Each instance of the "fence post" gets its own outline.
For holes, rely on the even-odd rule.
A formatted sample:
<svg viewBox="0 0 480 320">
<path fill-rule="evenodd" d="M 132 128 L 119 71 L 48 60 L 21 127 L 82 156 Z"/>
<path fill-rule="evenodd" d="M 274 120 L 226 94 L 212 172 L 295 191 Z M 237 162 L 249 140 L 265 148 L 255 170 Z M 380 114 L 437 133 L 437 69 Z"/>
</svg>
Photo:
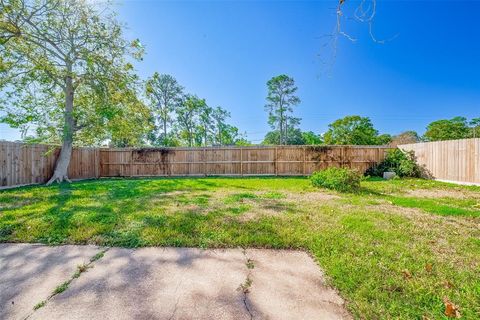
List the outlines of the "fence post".
<svg viewBox="0 0 480 320">
<path fill-rule="evenodd" d="M 240 175 L 243 176 L 243 147 L 240 147 Z"/>
<path fill-rule="evenodd" d="M 203 169 L 205 177 L 207 176 L 206 163 L 206 149 L 204 146 L 203 151 Z"/>
<path fill-rule="evenodd" d="M 306 176 L 306 147 L 303 147 L 303 152 L 304 150 L 303 155 L 303 175 Z"/>
<path fill-rule="evenodd" d="M 274 152 L 274 164 L 275 176 L 278 176 L 278 154 L 277 147 L 275 147 Z"/>
<path fill-rule="evenodd" d="M 129 164 L 130 169 L 129 171 L 130 177 L 133 177 L 133 171 L 134 163 L 134 159 L 133 154 L 134 156 L 134 150 L 131 150 L 130 165 Z"/>
<path fill-rule="evenodd" d="M 94 174 L 96 179 L 98 179 L 100 176 L 100 159 L 99 155 L 100 151 L 99 148 L 95 148 L 94 151 L 94 168 L 95 172 Z"/>
</svg>

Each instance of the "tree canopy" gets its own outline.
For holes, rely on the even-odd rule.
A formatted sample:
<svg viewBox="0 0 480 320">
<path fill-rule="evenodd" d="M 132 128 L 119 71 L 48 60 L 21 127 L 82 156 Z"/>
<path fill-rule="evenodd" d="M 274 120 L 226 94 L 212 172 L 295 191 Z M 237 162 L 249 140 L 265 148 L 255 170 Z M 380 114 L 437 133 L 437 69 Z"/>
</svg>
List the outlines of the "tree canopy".
<svg viewBox="0 0 480 320">
<path fill-rule="evenodd" d="M 449 140 L 466 138 L 470 137 L 471 131 L 469 127 L 467 119 L 464 117 L 455 117 L 449 120 L 445 119 L 439 120 L 432 122 L 428 125 L 424 136 L 427 141 Z"/>
<path fill-rule="evenodd" d="M 324 135 L 324 140 L 325 144 L 350 145 L 379 145 L 388 143 L 390 139 L 388 135 L 379 135 L 378 130 L 375 129 L 369 117 L 363 117 L 356 115 L 343 117 L 328 125 L 328 130 Z"/>
<path fill-rule="evenodd" d="M 151 135 L 153 143 L 165 146 L 171 145 L 174 138 L 168 130 L 173 127 L 173 120 L 172 115 L 181 104 L 184 95 L 182 87 L 173 76 L 166 74 L 160 74 L 156 72 L 146 82 L 146 95 L 149 100 L 151 109 L 154 117 L 155 129 Z"/>
<path fill-rule="evenodd" d="M 131 42 L 124 39 L 121 25 L 107 7 L 100 8 L 90 2 L 71 0 L 0 0 L 0 71 L 2 75 L 0 82 L 0 89 L 4 98 L 0 103 L 0 110 L 6 114 L 1 120 L 15 127 L 25 129 L 32 125 L 43 135 L 58 138 L 62 143 L 62 149 L 52 178 L 49 182 L 67 179 L 67 170 L 75 138 L 82 130 L 87 131 L 97 129 L 96 125 L 112 118 L 117 110 L 112 105 L 122 108 L 126 105 L 130 107 L 138 106 L 131 98 L 136 80 L 132 65 L 127 61 L 127 57 L 141 58 L 143 51 L 138 40 Z M 126 104 L 116 104 L 124 93 L 130 101 Z"/>
</svg>

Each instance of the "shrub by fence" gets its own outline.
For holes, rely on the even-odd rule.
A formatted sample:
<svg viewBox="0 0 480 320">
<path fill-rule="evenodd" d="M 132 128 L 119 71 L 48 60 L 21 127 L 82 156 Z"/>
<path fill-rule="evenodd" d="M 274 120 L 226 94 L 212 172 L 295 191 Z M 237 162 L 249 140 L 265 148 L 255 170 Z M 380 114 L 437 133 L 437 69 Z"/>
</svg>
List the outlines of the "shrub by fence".
<svg viewBox="0 0 480 320">
<path fill-rule="evenodd" d="M 380 146 L 258 146 L 253 147 L 221 147 L 185 148 L 74 148 L 69 169 L 69 178 L 74 179 L 82 179 L 104 177 L 167 176 L 196 176 L 215 175 L 244 176 L 277 175 L 281 176 L 298 175 L 309 175 L 314 171 L 334 166 L 353 168 L 363 172 L 373 165 L 383 160 L 388 147 Z M 46 182 L 52 174 L 59 149 L 44 145 L 35 145 L 7 142 L 0 142 L 0 186 L 11 186 Z"/>
<path fill-rule="evenodd" d="M 480 137 L 473 139 L 466 139 L 443 141 L 419 143 L 413 144 L 399 145 L 398 147 L 403 150 L 414 151 L 418 163 L 426 168 L 432 174 L 434 178 L 444 180 L 455 182 L 480 183 Z"/>
</svg>

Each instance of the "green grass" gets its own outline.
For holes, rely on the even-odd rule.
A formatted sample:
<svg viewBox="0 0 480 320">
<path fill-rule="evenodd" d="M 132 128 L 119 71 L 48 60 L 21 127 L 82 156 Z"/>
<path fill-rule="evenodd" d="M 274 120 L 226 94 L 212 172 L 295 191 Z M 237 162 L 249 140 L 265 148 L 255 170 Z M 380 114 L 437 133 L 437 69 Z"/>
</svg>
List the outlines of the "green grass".
<svg viewBox="0 0 480 320">
<path fill-rule="evenodd" d="M 59 294 L 65 291 L 68 287 L 70 283 L 70 281 L 67 281 L 65 282 L 60 285 L 56 287 L 52 294 L 53 295 Z"/>
<path fill-rule="evenodd" d="M 36 304 L 33 309 L 36 310 L 37 310 L 45 306 L 47 302 L 45 301 L 46 300 L 42 301 Z"/>
<path fill-rule="evenodd" d="M 40 242 L 48 244 L 91 244 L 132 247 L 145 246 L 236 247 L 291 248 L 308 250 L 325 271 L 331 284 L 338 288 L 355 318 L 374 319 L 440 319 L 444 317 L 443 297 L 447 297 L 458 306 L 463 319 L 480 318 L 480 187 L 467 187 L 415 179 L 386 181 L 375 179 L 363 180 L 360 192 L 344 194 L 313 188 L 307 178 L 179 178 L 175 179 L 105 179 L 44 187 L 36 186 L 0 191 L 0 242 Z"/>
</svg>

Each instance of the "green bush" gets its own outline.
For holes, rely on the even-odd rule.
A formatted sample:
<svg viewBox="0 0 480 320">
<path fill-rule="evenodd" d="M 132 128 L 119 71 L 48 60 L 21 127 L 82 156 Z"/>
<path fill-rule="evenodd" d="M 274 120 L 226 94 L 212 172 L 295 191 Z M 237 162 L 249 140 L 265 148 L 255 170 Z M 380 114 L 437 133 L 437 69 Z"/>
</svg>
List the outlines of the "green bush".
<svg viewBox="0 0 480 320">
<path fill-rule="evenodd" d="M 317 187 L 322 187 L 339 191 L 344 192 L 348 192 L 357 191 L 360 187 L 360 183 L 362 176 L 358 171 L 347 168 L 340 168 L 332 167 L 320 171 L 314 172 L 310 178 L 313 185 Z"/>
<path fill-rule="evenodd" d="M 373 176 L 378 176 L 382 177 L 384 172 L 388 171 L 396 173 L 399 177 L 422 177 L 422 168 L 417 164 L 415 156 L 413 151 L 406 152 L 399 149 L 394 149 L 388 151 L 386 155 L 385 160 L 377 165 L 367 170 L 366 174 Z"/>
</svg>

